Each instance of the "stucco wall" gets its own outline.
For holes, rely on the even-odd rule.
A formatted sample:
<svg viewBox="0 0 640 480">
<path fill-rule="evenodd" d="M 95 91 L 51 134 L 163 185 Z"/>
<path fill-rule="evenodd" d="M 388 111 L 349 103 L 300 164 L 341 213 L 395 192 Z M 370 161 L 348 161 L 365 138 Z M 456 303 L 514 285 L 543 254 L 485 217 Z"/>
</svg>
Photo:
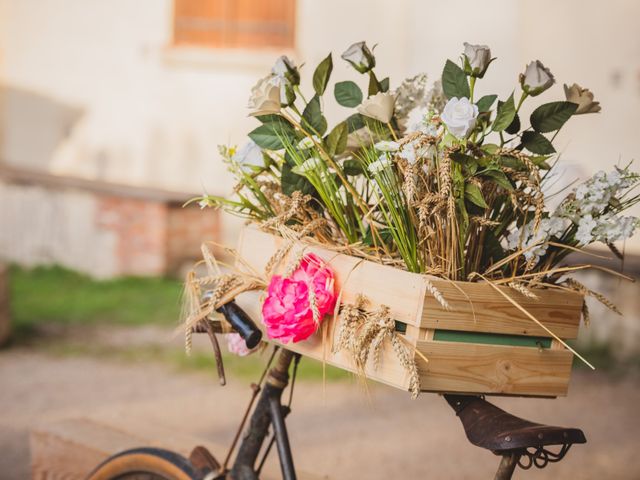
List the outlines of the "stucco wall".
<svg viewBox="0 0 640 480">
<path fill-rule="evenodd" d="M 0 0 L 0 85 L 50 101 L 51 114 L 0 98 L 4 139 L 0 144 L 0 153 L 5 160 L 22 165 L 29 162 L 50 167 L 51 171 L 133 184 L 223 194 L 230 191 L 230 180 L 218 159 L 217 144 L 241 141 L 253 123 L 244 110 L 250 86 L 267 71 L 279 52 L 178 50 L 171 47 L 172 0 Z M 304 71 L 309 77 L 316 63 L 331 49 L 334 53 L 336 78 L 357 78 L 337 56 L 349 43 L 363 39 L 380 45 L 376 50 L 381 71 L 389 72 L 393 82 L 422 70 L 438 77 L 445 58 L 457 58 L 464 40 L 489 44 L 498 58 L 479 87 L 482 93 L 509 94 L 526 62 L 539 57 L 555 72 L 559 82 L 544 98 L 562 98 L 562 83 L 578 81 L 594 90 L 603 107 L 603 113 L 575 119 L 559 137 L 564 162 L 575 165 L 572 175 L 584 175 L 636 157 L 635 133 L 640 120 L 640 37 L 634 34 L 640 3 L 618 0 L 604 2 L 572 0 L 558 1 L 490 0 L 481 2 L 460 0 L 442 2 L 419 0 L 298 0 L 296 51 L 286 53 L 305 63 Z M 339 107 L 330 107 L 329 119 L 345 112 Z M 640 241 L 636 240 L 626 247 L 640 252 Z M 55 128 L 71 118 L 68 128 Z M 227 236 L 230 241 L 235 234 L 232 226 Z M 25 135 L 24 125 L 33 133 Z"/>
</svg>

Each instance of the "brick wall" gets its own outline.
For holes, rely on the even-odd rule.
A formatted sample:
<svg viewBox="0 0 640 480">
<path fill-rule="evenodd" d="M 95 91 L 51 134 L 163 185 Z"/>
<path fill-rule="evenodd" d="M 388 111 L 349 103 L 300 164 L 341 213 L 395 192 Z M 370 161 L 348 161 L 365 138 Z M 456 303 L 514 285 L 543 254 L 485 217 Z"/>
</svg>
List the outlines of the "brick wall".
<svg viewBox="0 0 640 480">
<path fill-rule="evenodd" d="M 206 240 L 220 241 L 220 215 L 212 210 L 201 211 L 196 204 L 182 209 L 183 202 L 194 195 L 187 193 L 172 192 L 77 179 L 0 167 L 0 255 L 0 259 L 28 266 L 47 264 L 57 264 L 98 277 L 110 277 L 124 275 L 140 275 L 153 276 L 179 273 L 185 265 L 200 259 L 200 244 Z"/>
</svg>

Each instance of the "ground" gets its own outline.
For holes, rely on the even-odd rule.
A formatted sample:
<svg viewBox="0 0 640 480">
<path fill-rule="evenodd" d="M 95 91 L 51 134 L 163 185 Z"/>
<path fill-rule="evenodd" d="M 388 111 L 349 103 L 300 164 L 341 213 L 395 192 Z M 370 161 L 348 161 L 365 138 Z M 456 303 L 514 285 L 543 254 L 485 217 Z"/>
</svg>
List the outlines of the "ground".
<svg viewBox="0 0 640 480">
<path fill-rule="evenodd" d="M 230 367 L 228 386 L 218 386 L 211 360 L 198 339 L 201 369 L 187 369 L 175 359 L 182 355 L 176 340 L 170 340 L 170 330 L 146 327 L 50 330 L 36 342 L 20 342 L 0 352 L 0 460 L 0 480 L 22 480 L 29 477 L 28 429 L 48 420 L 75 417 L 93 417 L 132 429 L 147 425 L 163 425 L 177 433 L 184 432 L 210 439 L 213 445 L 228 442 L 248 400 L 251 373 Z M 297 386 L 289 427 L 298 468 L 344 479 L 422 478 L 445 479 L 491 479 L 499 459 L 492 454 L 466 442 L 460 423 L 441 397 L 427 393 L 412 402 L 406 393 L 369 383 L 366 392 L 358 381 L 334 374 L 326 385 L 308 372 Z M 640 417 L 637 413 L 640 389 L 639 379 L 578 370 L 574 375 L 569 397 L 555 400 L 496 398 L 495 403 L 513 413 L 535 421 L 583 428 L 590 443 L 573 447 L 565 460 L 542 471 L 520 471 L 515 478 L 640 479 Z"/>
</svg>

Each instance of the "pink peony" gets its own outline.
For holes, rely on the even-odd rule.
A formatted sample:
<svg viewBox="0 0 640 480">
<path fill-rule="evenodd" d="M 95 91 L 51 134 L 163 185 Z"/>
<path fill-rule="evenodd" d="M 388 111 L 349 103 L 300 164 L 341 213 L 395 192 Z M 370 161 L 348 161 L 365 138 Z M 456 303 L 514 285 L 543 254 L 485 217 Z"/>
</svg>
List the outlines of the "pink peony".
<svg viewBox="0 0 640 480">
<path fill-rule="evenodd" d="M 239 356 L 246 356 L 253 352 L 253 351 L 248 348 L 244 339 L 237 333 L 229 333 L 225 335 L 227 342 L 227 347 L 230 353 L 235 354 Z"/>
<path fill-rule="evenodd" d="M 309 289 L 313 288 L 315 295 L 315 302 L 320 314 L 320 322 L 325 315 L 333 310 L 336 301 L 333 272 L 327 267 L 324 261 L 314 254 L 306 254 L 303 258 L 299 267 L 288 279 L 278 275 L 272 277 L 268 288 L 267 297 L 262 306 L 263 323 L 267 328 L 267 333 L 270 338 L 279 340 L 284 343 L 301 341 L 306 339 L 316 331 L 319 325 L 314 321 L 309 299 Z"/>
</svg>

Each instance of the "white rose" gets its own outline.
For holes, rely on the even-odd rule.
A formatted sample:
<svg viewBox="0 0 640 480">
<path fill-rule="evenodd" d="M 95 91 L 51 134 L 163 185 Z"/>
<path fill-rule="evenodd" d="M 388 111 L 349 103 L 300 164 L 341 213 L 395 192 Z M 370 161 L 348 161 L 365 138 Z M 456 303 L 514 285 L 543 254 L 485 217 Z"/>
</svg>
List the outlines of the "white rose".
<svg viewBox="0 0 640 480">
<path fill-rule="evenodd" d="M 277 59 L 272 69 L 273 75 L 287 78 L 291 83 L 295 85 L 299 84 L 300 78 L 298 70 L 295 64 L 288 57 L 283 55 Z"/>
<path fill-rule="evenodd" d="M 475 125 L 478 114 L 478 107 L 474 104 L 470 102 L 468 98 L 460 98 L 453 97 L 447 102 L 441 115 L 441 119 L 448 129 L 450 133 L 459 138 L 463 138 L 468 135 Z"/>
<path fill-rule="evenodd" d="M 387 92 L 380 92 L 375 95 L 363 101 L 362 104 L 357 107 L 358 112 L 363 115 L 380 121 L 383 123 L 389 123 L 393 116 L 396 97 L 392 94 Z"/>
<path fill-rule="evenodd" d="M 468 63 L 468 69 L 466 64 L 465 69 L 466 73 L 472 76 L 482 78 L 491 62 L 491 52 L 488 46 L 484 45 L 472 45 L 466 42 L 464 44 L 464 55 Z"/>
<path fill-rule="evenodd" d="M 232 158 L 234 161 L 243 166 L 264 167 L 264 157 L 261 148 L 254 142 L 251 140 L 235 152 Z"/>
<path fill-rule="evenodd" d="M 286 106 L 292 104 L 295 100 L 295 95 L 293 91 L 292 85 L 286 76 L 275 75 L 271 77 L 270 82 L 278 88 L 280 93 L 280 100 L 281 106 Z"/>
<path fill-rule="evenodd" d="M 546 90 L 554 84 L 555 80 L 550 70 L 543 65 L 538 59 L 534 62 L 529 63 L 526 67 L 524 74 L 520 74 L 520 82 L 523 90 L 531 96 L 536 96 Z"/>
<path fill-rule="evenodd" d="M 375 67 L 375 58 L 365 42 L 358 42 L 351 45 L 340 57 L 348 62 L 360 73 L 366 73 Z"/>
<path fill-rule="evenodd" d="M 271 76 L 269 76 L 259 80 L 251 91 L 251 96 L 249 102 L 249 108 L 253 111 L 249 114 L 252 116 L 256 116 L 279 113 L 281 108 L 280 87 L 274 84 Z"/>
<path fill-rule="evenodd" d="M 578 84 L 574 83 L 571 87 L 564 85 L 565 96 L 567 101 L 579 105 L 574 114 L 598 113 L 601 109 L 599 102 L 595 102 L 593 93 L 588 90 L 588 89 L 580 87 Z"/>
</svg>

